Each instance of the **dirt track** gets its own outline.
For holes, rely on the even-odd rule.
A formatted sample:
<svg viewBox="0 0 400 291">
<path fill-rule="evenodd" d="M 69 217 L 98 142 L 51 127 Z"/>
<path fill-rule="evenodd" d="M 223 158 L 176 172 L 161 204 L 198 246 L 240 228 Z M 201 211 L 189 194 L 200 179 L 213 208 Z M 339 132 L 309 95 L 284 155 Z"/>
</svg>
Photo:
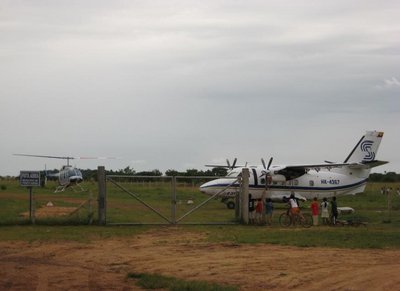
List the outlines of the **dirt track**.
<svg viewBox="0 0 400 291">
<path fill-rule="evenodd" d="M 293 289 L 302 290 L 397 290 L 400 283 L 400 250 L 344 250 L 340 249 L 283 247 L 272 245 L 243 245 L 207 243 L 200 234 L 187 233 L 173 228 L 166 228 L 158 231 L 152 231 L 133 238 L 110 239 L 86 244 L 73 242 L 57 243 L 28 243 L 22 242 L 12 243 L 0 242 L 0 290 L 139 290 L 132 280 L 125 279 L 128 272 L 141 272 L 158 273 L 193 280 L 204 280 L 222 283 L 227 283 L 240 286 L 241 290 L 282 290 Z"/>
</svg>

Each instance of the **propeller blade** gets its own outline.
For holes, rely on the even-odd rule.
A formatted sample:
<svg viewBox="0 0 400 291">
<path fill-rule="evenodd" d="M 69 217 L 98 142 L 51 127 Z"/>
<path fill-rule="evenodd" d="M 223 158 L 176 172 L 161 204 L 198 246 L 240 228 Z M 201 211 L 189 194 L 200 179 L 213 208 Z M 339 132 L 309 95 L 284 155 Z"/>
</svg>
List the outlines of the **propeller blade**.
<svg viewBox="0 0 400 291">
<path fill-rule="evenodd" d="M 273 159 L 273 157 L 271 157 L 268 164 L 267 169 L 268 171 L 272 163 Z"/>
<path fill-rule="evenodd" d="M 262 166 L 263 164 L 264 169 L 267 169 L 266 166 L 265 162 L 263 158 L 261 158 Z"/>
<path fill-rule="evenodd" d="M 232 168 L 236 168 L 235 167 L 237 161 L 237 158 L 235 158 L 232 165 Z"/>
</svg>

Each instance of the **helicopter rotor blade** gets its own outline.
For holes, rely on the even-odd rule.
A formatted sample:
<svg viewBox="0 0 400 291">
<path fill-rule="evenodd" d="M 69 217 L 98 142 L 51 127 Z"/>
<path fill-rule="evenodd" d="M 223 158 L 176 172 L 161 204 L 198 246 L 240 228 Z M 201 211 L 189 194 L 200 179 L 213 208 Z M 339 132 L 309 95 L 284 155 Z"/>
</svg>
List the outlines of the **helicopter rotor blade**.
<svg viewBox="0 0 400 291">
<path fill-rule="evenodd" d="M 15 156 L 19 156 L 36 157 L 46 158 L 63 159 L 67 159 L 67 160 L 71 159 L 75 159 L 75 157 L 59 156 L 42 155 L 23 154 L 12 154 Z"/>
</svg>

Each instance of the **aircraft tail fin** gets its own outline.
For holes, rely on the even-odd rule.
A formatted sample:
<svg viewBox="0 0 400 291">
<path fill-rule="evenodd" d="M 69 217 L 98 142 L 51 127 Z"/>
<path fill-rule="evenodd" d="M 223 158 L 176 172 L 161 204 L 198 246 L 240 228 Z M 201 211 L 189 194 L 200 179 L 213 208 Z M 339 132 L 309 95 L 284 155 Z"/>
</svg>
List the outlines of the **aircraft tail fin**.
<svg viewBox="0 0 400 291">
<path fill-rule="evenodd" d="M 370 164 L 374 164 L 371 162 L 379 162 L 375 160 L 378 150 L 380 144 L 384 133 L 376 131 L 367 131 L 365 135 L 361 138 L 345 160 L 344 163 L 351 163 Z M 377 164 L 372 166 L 378 166 Z"/>
</svg>

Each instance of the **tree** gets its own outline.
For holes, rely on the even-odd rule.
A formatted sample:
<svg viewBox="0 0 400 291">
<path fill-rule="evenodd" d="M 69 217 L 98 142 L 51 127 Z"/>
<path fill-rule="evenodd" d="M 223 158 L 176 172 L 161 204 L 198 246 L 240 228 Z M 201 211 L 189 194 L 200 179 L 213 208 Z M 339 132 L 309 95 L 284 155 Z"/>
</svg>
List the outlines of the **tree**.
<svg viewBox="0 0 400 291">
<path fill-rule="evenodd" d="M 124 173 L 122 174 L 129 175 L 134 175 L 136 173 L 134 169 L 129 167 L 128 165 L 126 168 L 124 168 L 122 172 Z"/>
<path fill-rule="evenodd" d="M 183 174 L 181 173 L 176 170 L 172 169 L 168 169 L 165 173 L 166 176 L 179 176 Z"/>
<path fill-rule="evenodd" d="M 226 168 L 218 167 L 217 168 L 213 168 L 212 171 L 211 169 L 212 175 L 219 176 L 226 176 L 228 172 Z"/>
</svg>

